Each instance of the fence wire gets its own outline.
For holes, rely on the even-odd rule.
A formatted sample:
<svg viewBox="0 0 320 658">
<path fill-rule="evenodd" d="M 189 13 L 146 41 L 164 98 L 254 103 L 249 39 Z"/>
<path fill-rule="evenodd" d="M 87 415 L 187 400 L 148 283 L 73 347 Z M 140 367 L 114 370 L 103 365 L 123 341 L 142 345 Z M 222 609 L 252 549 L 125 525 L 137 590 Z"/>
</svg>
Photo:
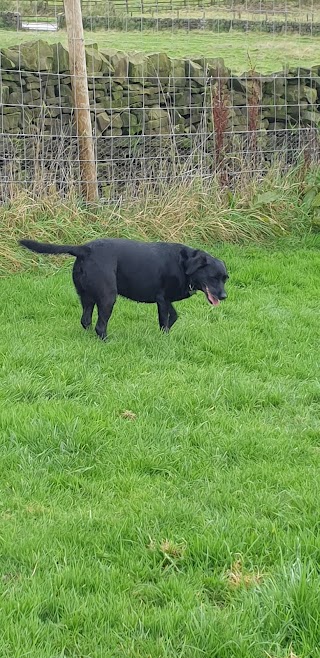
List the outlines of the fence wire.
<svg viewBox="0 0 320 658">
<path fill-rule="evenodd" d="M 317 161 L 319 152 L 318 131 L 320 120 L 320 7 L 315 0 L 283 3 L 272 1 L 243 3 L 212 1 L 198 3 L 176 0 L 171 2 L 91 1 L 82 0 L 85 34 L 90 108 L 100 197 L 107 200 L 137 194 L 146 186 L 157 187 L 200 177 L 209 181 L 217 174 L 223 185 L 232 186 L 244 177 L 262 177 L 275 161 L 286 167 L 295 164 L 302 153 L 308 161 Z M 36 194 L 53 189 L 65 194 L 79 190 L 80 178 L 79 155 L 64 17 L 63 3 L 50 1 L 0 0 L 0 45 L 0 89 L 0 199 L 3 203 L 25 188 Z"/>
</svg>

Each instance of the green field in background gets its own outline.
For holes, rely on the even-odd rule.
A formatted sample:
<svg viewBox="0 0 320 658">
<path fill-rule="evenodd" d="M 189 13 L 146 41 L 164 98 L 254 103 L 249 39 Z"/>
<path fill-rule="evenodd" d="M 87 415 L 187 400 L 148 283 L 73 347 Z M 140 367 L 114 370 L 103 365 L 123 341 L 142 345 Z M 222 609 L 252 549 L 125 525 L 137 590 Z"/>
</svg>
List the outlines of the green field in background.
<svg viewBox="0 0 320 658">
<path fill-rule="evenodd" d="M 300 37 L 295 34 L 288 36 L 274 36 L 263 33 L 244 34 L 243 32 L 222 33 L 194 32 L 187 33 L 183 32 L 162 31 L 158 33 L 150 32 L 127 32 L 107 31 L 87 32 L 85 33 L 86 43 L 98 43 L 100 47 L 108 47 L 126 51 L 134 50 L 148 52 L 161 51 L 173 56 L 192 57 L 200 56 L 215 57 L 223 57 L 227 65 L 236 73 L 240 73 L 253 67 L 260 72 L 273 72 L 283 69 L 286 65 L 295 66 L 299 65 L 308 66 L 320 64 L 320 38 L 310 37 Z M 50 42 L 62 41 L 66 44 L 66 34 L 63 30 L 53 34 L 36 32 L 31 33 L 0 30 L 0 42 L 2 46 L 9 46 L 41 38 Z"/>
</svg>

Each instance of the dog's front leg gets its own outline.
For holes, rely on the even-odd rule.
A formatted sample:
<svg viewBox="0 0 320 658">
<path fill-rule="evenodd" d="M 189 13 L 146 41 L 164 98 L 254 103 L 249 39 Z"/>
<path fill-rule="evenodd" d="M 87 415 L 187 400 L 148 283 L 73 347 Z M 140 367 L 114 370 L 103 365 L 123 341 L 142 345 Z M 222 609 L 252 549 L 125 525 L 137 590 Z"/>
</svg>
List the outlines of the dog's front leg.
<svg viewBox="0 0 320 658">
<path fill-rule="evenodd" d="M 161 330 L 168 333 L 170 329 L 177 319 L 177 313 L 171 303 L 163 298 L 161 298 L 157 301 L 158 313 L 159 325 Z"/>
<path fill-rule="evenodd" d="M 169 315 L 170 317 L 169 305 L 167 301 L 163 298 L 159 298 L 157 301 L 158 314 L 158 318 L 160 329 L 165 332 L 169 332 Z"/>
</svg>

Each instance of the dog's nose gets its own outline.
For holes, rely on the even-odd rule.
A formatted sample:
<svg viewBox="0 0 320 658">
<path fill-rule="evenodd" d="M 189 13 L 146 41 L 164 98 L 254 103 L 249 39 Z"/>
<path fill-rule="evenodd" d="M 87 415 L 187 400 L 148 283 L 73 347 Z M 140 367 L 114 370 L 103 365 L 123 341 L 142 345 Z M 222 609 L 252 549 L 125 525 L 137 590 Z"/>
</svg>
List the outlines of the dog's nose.
<svg viewBox="0 0 320 658">
<path fill-rule="evenodd" d="M 220 300 L 225 300 L 227 298 L 227 294 L 228 293 L 225 292 L 221 293 L 220 298 Z"/>
</svg>

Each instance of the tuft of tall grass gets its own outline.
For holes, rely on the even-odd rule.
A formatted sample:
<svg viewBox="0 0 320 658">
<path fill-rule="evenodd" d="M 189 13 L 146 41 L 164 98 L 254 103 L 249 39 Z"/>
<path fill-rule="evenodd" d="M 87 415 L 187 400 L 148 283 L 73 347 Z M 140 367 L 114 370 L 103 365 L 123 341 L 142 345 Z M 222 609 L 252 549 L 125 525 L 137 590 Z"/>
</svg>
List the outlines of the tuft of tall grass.
<svg viewBox="0 0 320 658">
<path fill-rule="evenodd" d="M 274 165 L 260 182 L 249 177 L 235 183 L 233 189 L 222 187 L 218 176 L 209 182 L 200 178 L 190 181 L 186 179 L 170 186 L 163 185 L 156 194 L 150 185 L 143 187 L 138 198 L 94 207 L 84 207 L 73 193 L 63 200 L 54 190 L 51 194 L 39 195 L 35 198 L 24 192 L 17 194 L 11 203 L 0 208 L 0 274 L 17 271 L 28 262 L 30 266 L 38 261 L 38 256 L 31 257 L 18 248 L 17 241 L 24 236 L 43 241 L 54 241 L 64 243 L 80 243 L 103 236 L 120 237 L 148 240 L 182 241 L 197 244 L 208 244 L 221 241 L 237 243 L 245 241 L 258 241 L 291 234 L 308 232 L 312 229 L 310 208 L 301 202 L 308 183 L 303 161 L 294 168 L 284 174 L 279 163 Z M 315 178 L 317 173 L 308 176 Z"/>
</svg>

